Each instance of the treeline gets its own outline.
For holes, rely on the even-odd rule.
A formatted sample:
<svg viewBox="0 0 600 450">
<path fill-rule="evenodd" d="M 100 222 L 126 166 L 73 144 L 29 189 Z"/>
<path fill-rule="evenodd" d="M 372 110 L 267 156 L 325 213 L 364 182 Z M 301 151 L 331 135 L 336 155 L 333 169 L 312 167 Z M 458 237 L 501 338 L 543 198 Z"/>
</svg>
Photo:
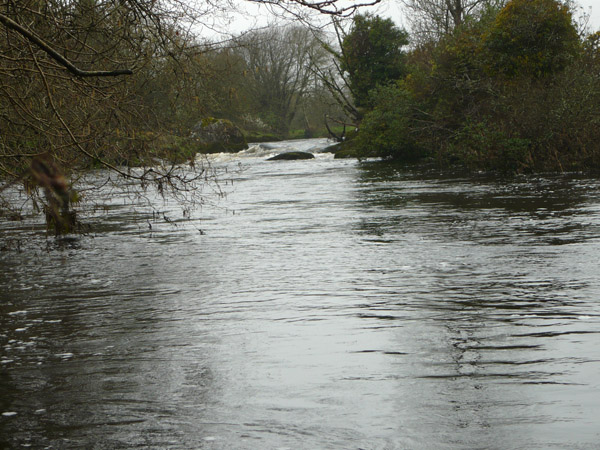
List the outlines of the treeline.
<svg viewBox="0 0 600 450">
<path fill-rule="evenodd" d="M 513 0 L 506 2 L 470 2 L 471 9 L 462 1 L 446 3 L 464 7 L 444 12 L 444 4 L 436 11 L 419 9 L 420 2 L 409 2 L 415 9 L 415 34 L 411 37 L 389 20 L 367 15 L 356 16 L 349 32 L 345 35 L 338 58 L 347 75 L 347 84 L 358 110 L 354 118 L 359 130 L 351 140 L 343 144 L 346 150 L 364 156 L 378 156 L 409 161 L 426 159 L 446 166 L 453 165 L 514 172 L 588 170 L 600 167 L 600 33 L 586 34 L 575 24 L 570 7 L 556 0 Z M 415 40 L 409 49 L 409 38 Z"/>
<path fill-rule="evenodd" d="M 227 119 L 243 130 L 251 138 L 269 138 L 273 139 L 289 137 L 292 132 L 301 132 L 299 137 L 325 131 L 322 118 L 337 111 L 339 107 L 319 77 L 315 68 L 327 65 L 331 57 L 321 44 L 325 38 L 322 33 L 300 25 L 275 26 L 246 32 L 219 43 L 190 41 L 175 59 L 169 56 L 157 59 L 152 64 L 160 66 L 152 79 L 147 79 L 141 92 L 144 105 L 158 115 L 158 123 L 178 134 L 185 135 L 203 118 Z"/>
</svg>

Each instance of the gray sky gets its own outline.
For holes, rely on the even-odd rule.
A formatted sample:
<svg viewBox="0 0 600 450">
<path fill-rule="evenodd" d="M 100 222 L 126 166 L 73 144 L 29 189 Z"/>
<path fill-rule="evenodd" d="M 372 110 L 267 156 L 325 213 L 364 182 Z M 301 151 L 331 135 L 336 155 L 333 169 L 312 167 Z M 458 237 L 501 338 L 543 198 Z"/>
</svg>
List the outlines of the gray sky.
<svg viewBox="0 0 600 450">
<path fill-rule="evenodd" d="M 231 15 L 228 21 L 223 20 L 219 20 L 212 26 L 227 33 L 239 34 L 240 32 L 261 26 L 267 26 L 269 21 L 273 21 L 274 15 L 270 10 L 281 11 L 276 8 L 255 4 L 241 0 L 238 0 L 239 13 Z M 403 14 L 400 7 L 400 0 L 383 0 L 382 3 L 374 7 L 365 9 L 362 11 L 370 11 L 376 14 L 386 17 L 390 17 L 400 26 L 405 26 L 409 25 L 403 19 Z M 600 30 L 600 0 L 575 0 L 580 6 L 576 11 L 576 16 L 580 15 L 584 12 L 590 15 L 589 28 L 591 32 Z M 201 27 L 200 34 L 206 37 L 213 36 L 218 39 L 218 33 L 215 33 L 214 29 Z"/>
</svg>

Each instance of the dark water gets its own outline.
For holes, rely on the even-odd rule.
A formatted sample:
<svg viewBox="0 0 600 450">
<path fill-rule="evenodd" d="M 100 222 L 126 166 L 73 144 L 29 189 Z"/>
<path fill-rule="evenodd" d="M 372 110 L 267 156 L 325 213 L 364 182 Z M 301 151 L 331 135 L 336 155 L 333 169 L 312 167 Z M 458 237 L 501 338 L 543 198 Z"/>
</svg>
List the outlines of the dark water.
<svg viewBox="0 0 600 450">
<path fill-rule="evenodd" d="M 112 192 L 105 211 L 91 217 L 96 232 L 79 238 L 46 241 L 39 226 L 2 221 L 3 248 L 0 259 L 0 448 L 103 449 L 552 449 L 596 449 L 600 440 L 600 179 L 565 176 L 511 178 L 451 177 L 376 164 L 333 160 L 322 155 L 312 161 L 264 162 L 264 154 L 251 152 L 223 163 L 230 166 L 227 197 L 173 224 L 147 218 Z M 182 218 L 178 205 L 158 202 L 156 206 L 173 220 Z M 240 161 L 245 170 L 234 172 Z"/>
</svg>

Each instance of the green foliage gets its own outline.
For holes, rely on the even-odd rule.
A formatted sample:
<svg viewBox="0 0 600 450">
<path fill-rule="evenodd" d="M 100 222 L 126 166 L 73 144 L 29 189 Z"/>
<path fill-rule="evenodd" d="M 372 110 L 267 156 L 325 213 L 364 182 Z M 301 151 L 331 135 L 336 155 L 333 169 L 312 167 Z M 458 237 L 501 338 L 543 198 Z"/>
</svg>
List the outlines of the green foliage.
<svg viewBox="0 0 600 450">
<path fill-rule="evenodd" d="M 591 35 L 586 38 L 583 43 L 583 53 L 585 62 L 590 65 L 596 67 L 600 66 L 600 30 Z"/>
<path fill-rule="evenodd" d="M 531 142 L 527 139 L 511 136 L 507 130 L 503 130 L 488 121 L 473 122 L 466 122 L 452 139 L 448 141 L 444 159 L 450 161 L 458 161 L 466 167 L 492 169 L 507 172 L 522 172 L 531 166 L 532 159 L 530 150 Z"/>
<path fill-rule="evenodd" d="M 354 147 L 360 156 L 376 156 L 406 160 L 414 160 L 424 156 L 422 149 L 417 146 L 414 117 L 414 101 L 411 95 L 400 83 L 396 85 L 380 86 L 371 93 L 375 106 L 364 118 L 358 135 L 354 141 Z"/>
<path fill-rule="evenodd" d="M 423 86 L 425 93 L 421 92 L 420 95 L 426 98 L 432 115 L 446 129 L 453 130 L 461 126 L 467 117 L 477 114 L 489 97 L 490 87 L 490 80 L 484 75 L 481 42 L 488 20 L 466 22 L 452 33 L 444 36 L 432 50 L 430 55 L 433 60 L 428 77 L 428 85 Z M 430 94 L 435 91 L 435 95 Z"/>
<path fill-rule="evenodd" d="M 400 78 L 406 74 L 405 57 L 402 47 L 408 45 L 408 33 L 396 27 L 390 19 L 385 19 L 367 14 L 367 15 L 355 15 L 351 30 L 344 38 L 342 44 L 341 69 L 349 74 L 349 86 L 355 102 L 358 107 L 369 106 L 369 92 L 378 86 Z"/>
<path fill-rule="evenodd" d="M 532 143 L 533 168 L 541 170 L 586 170 L 599 167 L 600 147 L 600 111 L 597 106 L 600 101 L 600 80 L 597 75 L 597 68 L 586 66 L 584 59 L 577 62 L 551 78 L 551 82 L 536 79 L 526 80 L 511 88 L 506 87 L 501 98 L 496 103 L 502 118 L 504 129 L 510 129 L 516 135 L 529 139 Z"/>
<path fill-rule="evenodd" d="M 568 7 L 555 0 L 511 0 L 498 14 L 493 25 L 484 38 L 484 45 L 489 54 L 488 70 L 491 75 L 499 74 L 511 77 L 520 76 L 543 77 L 564 69 L 577 53 L 580 46 L 579 36 L 573 22 L 571 13 Z"/>
</svg>

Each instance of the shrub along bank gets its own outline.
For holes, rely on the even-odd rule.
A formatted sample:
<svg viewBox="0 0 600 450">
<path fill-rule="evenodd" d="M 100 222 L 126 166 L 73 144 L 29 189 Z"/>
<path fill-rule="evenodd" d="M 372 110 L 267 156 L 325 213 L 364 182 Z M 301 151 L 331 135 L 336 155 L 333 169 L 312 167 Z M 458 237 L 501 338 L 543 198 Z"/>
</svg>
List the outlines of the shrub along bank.
<svg viewBox="0 0 600 450">
<path fill-rule="evenodd" d="M 445 166 L 454 165 L 511 172 L 588 170 L 600 168 L 600 59 L 600 32 L 587 36 L 578 33 L 568 6 L 554 0 L 511 0 L 501 9 L 491 7 L 470 18 L 437 40 L 425 42 L 405 54 L 406 76 L 383 79 L 370 87 L 368 101 L 361 97 L 361 103 L 366 104 L 359 131 L 352 141 L 344 144 L 344 151 L 360 156 L 375 156 L 406 161 L 430 160 Z"/>
</svg>

